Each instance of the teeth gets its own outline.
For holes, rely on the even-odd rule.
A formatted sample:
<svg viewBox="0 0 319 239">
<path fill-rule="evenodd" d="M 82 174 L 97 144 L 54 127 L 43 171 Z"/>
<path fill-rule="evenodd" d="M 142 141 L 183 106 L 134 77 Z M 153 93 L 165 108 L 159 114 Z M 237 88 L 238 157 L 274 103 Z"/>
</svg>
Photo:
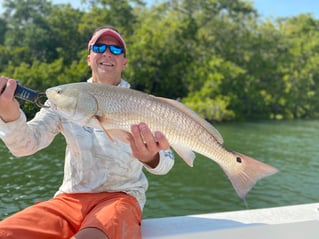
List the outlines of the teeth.
<svg viewBox="0 0 319 239">
<path fill-rule="evenodd" d="M 102 63 L 104 62 L 100 63 L 101 65 L 110 66 L 115 66 L 111 63 Z"/>
</svg>

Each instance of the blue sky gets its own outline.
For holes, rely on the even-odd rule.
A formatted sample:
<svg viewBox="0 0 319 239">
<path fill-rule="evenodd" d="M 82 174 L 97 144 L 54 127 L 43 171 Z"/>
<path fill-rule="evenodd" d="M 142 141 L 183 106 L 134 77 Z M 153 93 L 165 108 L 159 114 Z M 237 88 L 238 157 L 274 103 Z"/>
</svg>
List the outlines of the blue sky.
<svg viewBox="0 0 319 239">
<path fill-rule="evenodd" d="M 319 0 L 246 0 L 254 2 L 254 6 L 263 18 L 270 17 L 276 18 L 281 17 L 294 16 L 303 13 L 310 13 L 317 19 L 319 19 Z M 81 7 L 80 0 L 50 0 L 54 3 L 71 3 L 75 7 Z M 156 0 L 144 0 L 150 4 L 158 1 Z M 0 0 L 0 5 L 4 0 Z M 0 11 L 1 13 L 1 8 Z"/>
<path fill-rule="evenodd" d="M 254 2 L 254 6 L 262 17 L 275 17 L 273 18 L 281 17 L 285 17 L 294 16 L 303 13 L 308 13 L 312 14 L 317 20 L 319 17 L 319 1 L 317 0 L 255 0 Z"/>
<path fill-rule="evenodd" d="M 268 17 L 274 17 L 272 18 L 294 16 L 303 13 L 311 13 L 315 18 L 319 18 L 319 0 L 246 0 L 252 2 L 254 2 L 254 6 L 263 18 Z M 55 3 L 66 3 L 70 2 L 74 6 L 80 6 L 80 0 L 51 0 Z M 158 1 L 154 0 L 144 0 L 151 4 Z"/>
</svg>

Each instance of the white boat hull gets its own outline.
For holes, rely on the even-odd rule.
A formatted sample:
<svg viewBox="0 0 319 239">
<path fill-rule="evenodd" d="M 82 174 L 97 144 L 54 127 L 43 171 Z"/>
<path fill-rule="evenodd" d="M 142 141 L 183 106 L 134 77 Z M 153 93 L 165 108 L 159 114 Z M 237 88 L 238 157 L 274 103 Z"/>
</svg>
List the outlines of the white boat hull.
<svg viewBox="0 0 319 239">
<path fill-rule="evenodd" d="M 308 204 L 271 208 L 248 210 L 218 213 L 195 215 L 163 218 L 147 219 L 143 220 L 142 229 L 143 239 L 153 239 L 157 238 L 170 239 L 187 239 L 192 238 L 210 239 L 214 238 L 221 239 L 232 239 L 236 238 L 251 239 L 281 239 L 285 238 L 294 239 L 319 239 L 319 202 L 312 204 Z"/>
</svg>

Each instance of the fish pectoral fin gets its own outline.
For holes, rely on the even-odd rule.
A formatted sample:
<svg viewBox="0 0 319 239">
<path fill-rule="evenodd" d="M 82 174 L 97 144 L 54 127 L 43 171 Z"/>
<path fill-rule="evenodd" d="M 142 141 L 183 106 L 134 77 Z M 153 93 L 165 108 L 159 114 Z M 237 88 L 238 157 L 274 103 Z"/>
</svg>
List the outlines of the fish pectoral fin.
<svg viewBox="0 0 319 239">
<path fill-rule="evenodd" d="M 96 115 L 95 118 L 97 119 L 98 123 L 100 126 L 104 131 L 111 142 L 114 143 L 114 141 L 111 135 L 112 134 L 109 134 L 108 130 L 106 130 L 103 126 L 101 117 Z"/>
<path fill-rule="evenodd" d="M 130 144 L 130 138 L 133 136 L 131 136 L 130 132 L 120 129 L 116 129 L 110 128 L 112 127 L 106 129 L 105 126 L 109 125 L 105 123 L 107 123 L 106 119 L 96 115 L 95 118 L 97 121 L 99 125 L 103 130 L 112 143 L 115 143 L 114 138 L 119 139 L 117 140 L 124 142 L 122 143 Z"/>
<path fill-rule="evenodd" d="M 115 138 L 119 140 L 124 143 L 129 144 L 130 144 L 130 138 L 132 138 L 131 134 L 127 131 L 119 129 L 111 129 L 107 130 L 107 131 L 110 136 L 110 137 Z"/>
<path fill-rule="evenodd" d="M 191 167 L 193 167 L 193 163 L 196 156 L 194 152 L 187 147 L 186 147 L 182 145 L 177 144 L 173 144 L 172 147 L 176 152 L 186 163 L 187 164 Z"/>
</svg>

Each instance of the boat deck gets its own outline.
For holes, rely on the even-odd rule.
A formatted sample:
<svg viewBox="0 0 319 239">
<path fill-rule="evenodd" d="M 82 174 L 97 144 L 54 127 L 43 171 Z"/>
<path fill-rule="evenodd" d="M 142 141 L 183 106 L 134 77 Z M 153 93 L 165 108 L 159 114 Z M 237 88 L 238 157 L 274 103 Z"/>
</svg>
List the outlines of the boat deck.
<svg viewBox="0 0 319 239">
<path fill-rule="evenodd" d="M 143 239 L 153 239 L 157 238 L 170 239 L 185 239 L 194 238 L 209 239 L 214 238 L 231 239 L 235 238 L 256 239 L 280 239 L 284 238 L 295 239 L 318 239 L 319 233 L 319 202 L 312 204 L 308 204 L 271 208 L 248 210 L 196 215 L 149 219 L 143 219 L 142 229 Z"/>
</svg>

